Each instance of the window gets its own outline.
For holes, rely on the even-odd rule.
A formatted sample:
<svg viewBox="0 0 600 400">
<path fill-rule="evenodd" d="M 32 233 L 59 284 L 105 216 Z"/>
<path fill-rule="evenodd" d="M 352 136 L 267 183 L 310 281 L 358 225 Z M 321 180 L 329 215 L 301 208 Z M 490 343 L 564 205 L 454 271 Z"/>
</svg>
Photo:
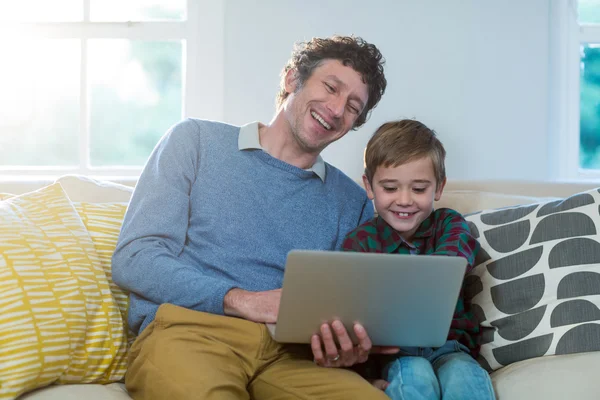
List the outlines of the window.
<svg viewBox="0 0 600 400">
<path fill-rule="evenodd" d="M 196 8 L 199 2 L 192 0 L 21 0 L 17 1 L 0 1 L 0 48 L 3 54 L 0 72 L 0 175 L 38 175 L 76 173 L 104 176 L 136 176 L 158 140 L 166 130 L 185 115 L 190 102 L 190 79 L 185 75 L 195 64 L 196 54 L 200 51 L 197 38 L 200 14 Z"/>
<path fill-rule="evenodd" d="M 583 171 L 588 170 L 588 173 L 595 172 L 600 172 L 600 0 L 579 0 L 578 12 L 578 20 L 581 26 L 579 43 L 580 47 L 580 141 L 579 166 Z"/>
</svg>

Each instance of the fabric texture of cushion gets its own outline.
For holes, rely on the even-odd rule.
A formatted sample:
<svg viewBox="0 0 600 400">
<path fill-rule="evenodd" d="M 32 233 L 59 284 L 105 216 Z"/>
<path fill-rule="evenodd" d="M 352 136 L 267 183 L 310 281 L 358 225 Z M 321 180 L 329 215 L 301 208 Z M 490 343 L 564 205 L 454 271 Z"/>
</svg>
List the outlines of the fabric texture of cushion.
<svg viewBox="0 0 600 400">
<path fill-rule="evenodd" d="M 55 181 L 60 183 L 66 193 L 72 202 L 91 202 L 95 203 L 116 202 L 129 202 L 133 191 L 132 187 L 127 186 L 112 182 L 99 180 L 80 175 L 63 175 Z"/>
<path fill-rule="evenodd" d="M 72 204 L 81 218 L 91 238 L 103 269 L 107 277 L 110 287 L 111 292 L 121 313 L 126 329 L 129 345 L 135 338 L 134 334 L 128 331 L 127 326 L 127 313 L 129 301 L 128 293 L 115 284 L 112 280 L 112 255 L 116 247 L 117 242 L 121 227 L 127 207 L 127 203 L 98 203 L 76 202 Z"/>
<path fill-rule="evenodd" d="M 482 243 L 476 266 L 466 279 L 466 297 L 472 299 L 473 310 L 482 324 L 481 363 L 491 371 L 521 360 L 550 355 L 557 355 L 600 350 L 600 192 L 595 189 L 562 200 L 495 210 L 487 210 L 466 217 L 474 235 Z"/>
<path fill-rule="evenodd" d="M 126 356 L 127 342 L 121 314 L 109 287 L 109 283 L 91 239 L 74 207 L 58 183 L 39 190 L 0 201 L 0 399 L 12 399 L 27 391 L 54 383 L 107 383 L 121 380 L 126 370 Z"/>
</svg>

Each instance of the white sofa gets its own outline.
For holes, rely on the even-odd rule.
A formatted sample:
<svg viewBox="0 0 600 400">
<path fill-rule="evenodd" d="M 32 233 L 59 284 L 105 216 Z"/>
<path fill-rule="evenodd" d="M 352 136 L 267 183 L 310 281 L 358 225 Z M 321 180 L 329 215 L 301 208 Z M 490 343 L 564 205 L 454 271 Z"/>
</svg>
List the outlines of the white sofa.
<svg viewBox="0 0 600 400">
<path fill-rule="evenodd" d="M 491 375 L 498 399 L 502 400 L 539 399 L 560 399 L 573 398 L 581 400 L 600 398 L 600 381 L 597 377 L 600 364 L 600 351 L 556 356 L 547 356 L 518 362 L 494 371 Z M 526 204 L 554 198 L 564 197 L 599 186 L 589 183 L 510 182 L 504 181 L 489 182 L 461 181 L 449 181 L 442 199 L 436 207 L 451 207 L 463 213 L 470 213 L 485 209 L 504 207 L 519 204 Z M 28 400 L 72 400 L 130 399 L 122 383 L 113 383 L 108 385 L 84 384 L 46 387 L 24 395 L 19 399 Z M 73 178 L 63 180 L 62 185 L 72 201 L 104 202 L 117 201 L 127 201 L 132 189 L 125 186 L 105 184 Z M 35 181 L 6 181 L 0 184 L 0 193 L 20 194 L 40 187 L 51 182 L 42 180 Z"/>
</svg>

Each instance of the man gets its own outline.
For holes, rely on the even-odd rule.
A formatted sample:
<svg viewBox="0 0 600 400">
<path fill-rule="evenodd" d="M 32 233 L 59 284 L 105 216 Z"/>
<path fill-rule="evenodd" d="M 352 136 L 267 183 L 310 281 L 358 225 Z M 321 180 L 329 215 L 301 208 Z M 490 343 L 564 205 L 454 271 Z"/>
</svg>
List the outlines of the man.
<svg viewBox="0 0 600 400">
<path fill-rule="evenodd" d="M 311 346 L 279 344 L 272 340 L 264 323 L 276 322 L 286 255 L 292 249 L 339 249 L 346 233 L 373 217 L 373 208 L 364 190 L 337 169 L 321 160 L 320 153 L 325 147 L 364 123 L 386 89 L 382 56 L 377 48 L 359 38 L 337 36 L 323 39 L 317 38 L 298 46 L 283 71 L 276 115 L 268 125 L 254 123 L 239 127 L 214 122 L 188 119 L 170 129 L 153 151 L 134 191 L 113 259 L 113 280 L 131 293 L 128 319 L 131 329 L 139 335 L 131 350 L 126 385 L 134 399 L 264 399 L 277 398 L 344 399 L 385 398 L 384 394 L 350 370 L 339 368 L 366 361 L 370 352 L 390 352 L 396 349 L 373 347 L 365 330 L 360 324 L 353 327 L 361 343 L 354 347 L 341 322 L 321 326 L 321 335 L 313 336 Z"/>
</svg>

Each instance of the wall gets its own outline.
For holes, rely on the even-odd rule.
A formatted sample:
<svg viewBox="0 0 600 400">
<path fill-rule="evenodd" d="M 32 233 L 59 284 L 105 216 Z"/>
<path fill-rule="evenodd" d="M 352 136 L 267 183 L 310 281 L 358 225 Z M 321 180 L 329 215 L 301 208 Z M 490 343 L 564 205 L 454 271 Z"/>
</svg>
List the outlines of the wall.
<svg viewBox="0 0 600 400">
<path fill-rule="evenodd" d="M 325 159 L 356 179 L 361 176 L 363 149 L 373 131 L 384 121 L 399 118 L 418 118 L 437 131 L 448 151 L 447 168 L 451 179 L 504 179 L 545 180 L 551 178 L 548 131 L 549 60 L 549 0 L 507 0 L 503 1 L 461 0 L 452 1 L 430 0 L 372 0 L 368 2 L 352 0 L 226 0 L 223 4 L 222 33 L 223 53 L 224 70 L 222 80 L 213 85 L 213 90 L 222 89 L 222 112 L 214 117 L 237 125 L 256 120 L 268 122 L 274 113 L 274 97 L 279 81 L 279 72 L 289 56 L 294 42 L 316 36 L 354 33 L 378 45 L 387 60 L 388 90 L 367 124 L 330 146 L 323 154 Z"/>
</svg>

